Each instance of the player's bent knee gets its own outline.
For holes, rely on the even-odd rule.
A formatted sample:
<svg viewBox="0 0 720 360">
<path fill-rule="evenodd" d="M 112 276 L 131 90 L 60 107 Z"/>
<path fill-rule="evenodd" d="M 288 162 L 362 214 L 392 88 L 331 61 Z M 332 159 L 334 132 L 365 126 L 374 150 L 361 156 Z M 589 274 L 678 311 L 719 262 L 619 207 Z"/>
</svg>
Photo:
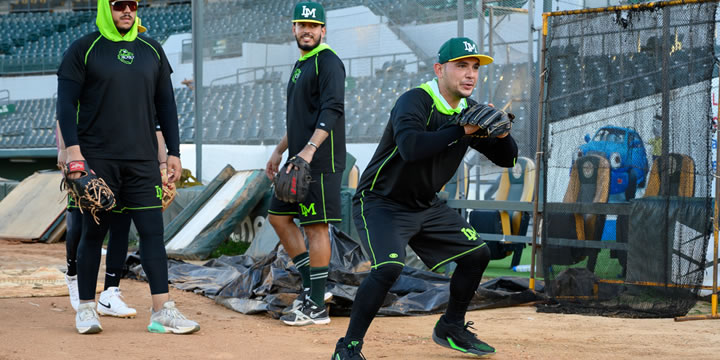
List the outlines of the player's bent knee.
<svg viewBox="0 0 720 360">
<path fill-rule="evenodd" d="M 380 266 L 371 270 L 370 275 L 372 277 L 376 280 L 381 283 L 388 283 L 392 284 L 398 279 L 402 272 L 403 266 L 398 264 L 384 264 Z"/>
<path fill-rule="evenodd" d="M 283 228 L 289 226 L 295 226 L 292 216 L 268 214 L 268 220 L 273 227 L 274 228 Z"/>
<path fill-rule="evenodd" d="M 476 268 L 480 268 L 484 270 L 487 266 L 490 260 L 490 251 L 487 246 L 483 246 L 456 260 L 456 262 L 459 267 Z"/>
</svg>

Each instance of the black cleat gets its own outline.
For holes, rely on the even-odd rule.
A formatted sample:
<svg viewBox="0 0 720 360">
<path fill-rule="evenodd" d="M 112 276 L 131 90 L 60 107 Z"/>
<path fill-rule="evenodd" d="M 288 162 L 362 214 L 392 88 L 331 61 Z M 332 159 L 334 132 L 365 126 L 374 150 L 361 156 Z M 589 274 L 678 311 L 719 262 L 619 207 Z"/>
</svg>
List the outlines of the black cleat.
<svg viewBox="0 0 720 360">
<path fill-rule="evenodd" d="M 443 315 L 438 321 L 434 329 L 432 339 L 438 344 L 445 347 L 465 353 L 472 354 L 480 356 L 492 354 L 496 352 L 494 348 L 477 338 L 476 334 L 468 330 L 474 323 L 471 321 L 463 326 L 458 324 L 453 324 L 446 321 Z"/>
<path fill-rule="evenodd" d="M 366 360 L 361 352 L 362 344 L 363 344 L 362 340 L 358 341 L 354 341 L 346 342 L 344 338 L 340 338 L 337 343 L 335 351 L 330 360 Z"/>
</svg>

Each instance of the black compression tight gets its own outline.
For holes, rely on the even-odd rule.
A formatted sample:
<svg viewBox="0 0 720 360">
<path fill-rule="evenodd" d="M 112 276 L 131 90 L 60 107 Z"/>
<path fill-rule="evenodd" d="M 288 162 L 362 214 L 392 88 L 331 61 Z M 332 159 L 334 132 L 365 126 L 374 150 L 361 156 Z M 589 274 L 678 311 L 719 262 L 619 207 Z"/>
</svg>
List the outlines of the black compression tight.
<svg viewBox="0 0 720 360">
<path fill-rule="evenodd" d="M 69 208 L 66 212 L 66 234 L 65 238 L 66 244 L 66 248 L 67 276 L 73 276 L 77 274 L 77 252 L 82 230 L 82 215 L 78 209 L 69 210 Z"/>
<path fill-rule="evenodd" d="M 108 242 L 106 260 L 106 271 L 104 289 L 111 287 L 118 287 L 120 282 L 125 261 L 127 256 L 128 244 L 128 240 L 131 221 L 131 216 L 127 213 L 114 213 L 111 222 L 109 229 L 110 234 Z"/>
<path fill-rule="evenodd" d="M 381 307 L 389 290 L 401 274 L 403 266 L 394 264 L 387 264 L 375 269 L 371 270 L 370 274 L 362 283 L 358 289 L 352 308 L 350 321 L 347 332 L 345 337 L 346 341 L 360 340 L 363 339 L 372 321 Z"/>
<path fill-rule="evenodd" d="M 383 304 L 387 293 L 400 275 L 403 268 L 399 265 L 388 264 L 372 270 L 369 275 L 360 285 L 353 304 L 349 326 L 345 337 L 347 341 L 359 340 L 363 339 L 372 321 Z M 456 260 L 457 267 L 450 281 L 450 299 L 445 316 L 448 321 L 459 323 L 464 323 L 465 314 L 479 284 L 483 274 L 489 262 L 490 256 L 487 246 L 483 247 L 461 258 Z"/>
<path fill-rule="evenodd" d="M 141 263 L 149 282 L 152 295 L 163 294 L 168 293 L 168 275 L 167 258 L 163 236 L 164 230 L 162 212 L 160 208 L 150 209 L 151 210 L 135 211 L 131 213 L 133 222 L 137 228 L 140 240 L 140 251 Z"/>
<path fill-rule="evenodd" d="M 152 295 L 168 293 L 168 283 L 167 260 L 163 239 L 163 220 L 160 208 L 140 211 L 133 211 L 130 215 L 140 235 L 140 242 L 141 262 L 149 281 Z M 115 221 L 123 221 L 122 217 L 118 217 L 116 213 L 107 213 L 99 215 L 100 225 L 96 224 L 90 214 L 86 212 L 83 216 L 83 228 L 77 256 L 79 295 L 81 300 L 94 301 L 97 276 L 100 264 L 102 243 L 110 224 Z"/>
<path fill-rule="evenodd" d="M 113 214 L 109 213 L 97 214 L 100 224 L 96 224 L 91 214 L 87 210 L 83 215 L 83 220 L 82 233 L 78 247 L 77 256 L 78 284 L 78 289 L 80 300 L 85 301 L 91 301 L 95 299 L 95 290 L 97 282 L 97 276 L 100 265 L 102 244 L 108 229 Z"/>
<path fill-rule="evenodd" d="M 447 309 L 445 315 L 447 321 L 464 325 L 467 309 L 480 283 L 483 274 L 490 260 L 490 252 L 486 245 L 477 250 L 456 260 L 457 266 L 452 276 L 450 283 L 450 296 Z"/>
</svg>

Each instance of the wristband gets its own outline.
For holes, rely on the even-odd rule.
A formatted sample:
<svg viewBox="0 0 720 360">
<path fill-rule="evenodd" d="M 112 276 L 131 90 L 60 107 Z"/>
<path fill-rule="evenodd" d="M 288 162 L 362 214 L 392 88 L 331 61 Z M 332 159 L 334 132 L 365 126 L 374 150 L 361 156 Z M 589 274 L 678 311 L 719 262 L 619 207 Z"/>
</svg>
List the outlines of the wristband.
<svg viewBox="0 0 720 360">
<path fill-rule="evenodd" d="M 318 145 L 317 145 L 311 141 L 309 141 L 308 140 L 307 145 L 313 146 L 316 150 L 318 149 Z"/>
</svg>

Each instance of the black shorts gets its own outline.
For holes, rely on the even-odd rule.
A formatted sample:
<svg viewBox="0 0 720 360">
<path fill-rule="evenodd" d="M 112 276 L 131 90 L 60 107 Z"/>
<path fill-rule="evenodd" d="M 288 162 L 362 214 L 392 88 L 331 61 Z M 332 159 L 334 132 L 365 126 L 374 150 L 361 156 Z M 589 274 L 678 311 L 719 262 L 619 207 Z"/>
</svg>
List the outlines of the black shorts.
<svg viewBox="0 0 720 360">
<path fill-rule="evenodd" d="M 113 211 L 118 212 L 153 209 L 162 207 L 162 181 L 158 162 L 154 160 L 121 160 L 99 159 L 86 159 L 91 169 L 106 182 L 115 195 L 116 203 Z"/>
<path fill-rule="evenodd" d="M 310 184 L 308 195 L 303 203 L 287 203 L 280 200 L 273 196 L 268 213 L 275 215 L 286 215 L 295 217 L 299 219 L 301 225 L 308 225 L 316 223 L 329 223 L 342 222 L 340 193 L 342 178 L 342 172 L 330 173 L 312 174 L 312 181 Z"/>
<path fill-rule="evenodd" d="M 447 263 L 481 248 L 486 245 L 479 237 L 477 233 L 458 212 L 448 207 L 445 203 L 439 202 L 427 209 L 411 209 L 388 200 L 372 196 L 354 197 L 353 210 L 354 220 L 361 239 L 361 244 L 369 255 L 373 269 L 386 264 L 405 265 L 406 245 L 410 246 L 429 269 L 434 270 Z"/>
</svg>

